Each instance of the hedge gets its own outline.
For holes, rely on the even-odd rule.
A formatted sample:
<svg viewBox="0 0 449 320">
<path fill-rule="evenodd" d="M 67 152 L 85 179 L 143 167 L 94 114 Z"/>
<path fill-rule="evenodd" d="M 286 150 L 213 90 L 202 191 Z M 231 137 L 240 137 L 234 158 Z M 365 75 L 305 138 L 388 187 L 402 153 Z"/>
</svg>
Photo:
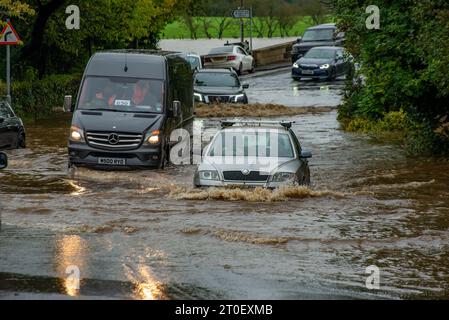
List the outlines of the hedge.
<svg viewBox="0 0 449 320">
<path fill-rule="evenodd" d="M 80 73 L 75 75 L 51 75 L 39 80 L 33 80 L 13 82 L 11 87 L 12 103 L 13 108 L 18 115 L 23 118 L 29 120 L 36 120 L 49 117 L 53 113 L 55 108 L 60 108 L 63 106 L 64 96 L 69 95 L 76 97 L 80 83 L 81 77 Z M 6 85 L 2 82 L 0 85 L 1 92 L 6 92 Z"/>
</svg>

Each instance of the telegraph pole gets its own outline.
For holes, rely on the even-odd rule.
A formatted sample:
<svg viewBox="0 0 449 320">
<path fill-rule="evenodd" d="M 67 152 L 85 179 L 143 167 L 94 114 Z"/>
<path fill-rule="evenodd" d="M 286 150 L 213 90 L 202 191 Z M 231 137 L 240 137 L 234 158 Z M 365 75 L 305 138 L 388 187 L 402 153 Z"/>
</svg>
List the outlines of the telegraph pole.
<svg viewBox="0 0 449 320">
<path fill-rule="evenodd" d="M 242 44 L 244 41 L 244 20 L 242 17 L 240 20 L 240 26 L 241 40 Z M 243 9 L 244 7 L 244 0 L 241 0 L 240 8 Z"/>
</svg>

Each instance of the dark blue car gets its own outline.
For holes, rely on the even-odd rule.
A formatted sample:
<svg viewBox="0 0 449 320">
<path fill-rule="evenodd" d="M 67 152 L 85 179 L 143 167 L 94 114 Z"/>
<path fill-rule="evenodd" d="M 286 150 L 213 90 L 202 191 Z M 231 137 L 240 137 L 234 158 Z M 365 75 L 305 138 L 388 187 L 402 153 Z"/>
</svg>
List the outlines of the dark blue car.
<svg viewBox="0 0 449 320">
<path fill-rule="evenodd" d="M 302 78 L 309 78 L 325 80 L 334 80 L 338 77 L 349 74 L 353 66 L 352 59 L 349 54 L 345 53 L 344 49 L 340 47 L 316 47 L 309 50 L 305 55 L 305 56 L 299 59 L 293 64 L 292 73 L 293 79 L 298 80 Z"/>
</svg>

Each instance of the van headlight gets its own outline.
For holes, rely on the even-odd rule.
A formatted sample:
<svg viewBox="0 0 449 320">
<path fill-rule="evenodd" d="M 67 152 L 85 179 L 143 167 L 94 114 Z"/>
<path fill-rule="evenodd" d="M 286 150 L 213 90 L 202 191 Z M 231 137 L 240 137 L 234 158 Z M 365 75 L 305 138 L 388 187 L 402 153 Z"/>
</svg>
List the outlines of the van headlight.
<svg viewBox="0 0 449 320">
<path fill-rule="evenodd" d="M 76 126 L 71 126 L 69 140 L 73 142 L 85 142 L 84 133 L 82 129 Z"/>
<path fill-rule="evenodd" d="M 205 180 L 220 180 L 219 177 L 218 171 L 214 170 L 208 170 L 204 171 L 199 171 L 199 178 Z"/>
<path fill-rule="evenodd" d="M 194 98 L 196 102 L 203 102 L 203 98 L 201 94 L 197 93 L 194 93 Z"/>
<path fill-rule="evenodd" d="M 147 134 L 145 139 L 145 143 L 153 145 L 155 145 L 159 144 L 161 140 L 160 137 L 160 132 L 159 130 L 155 130 L 150 133 Z"/>
<path fill-rule="evenodd" d="M 274 174 L 271 181 L 274 182 L 293 182 L 297 181 L 297 177 L 296 174 L 292 173 L 283 172 L 279 172 L 275 174 Z"/>
<path fill-rule="evenodd" d="M 330 65 L 328 64 L 324 64 L 320 66 L 320 69 L 325 70 L 325 69 L 329 69 Z"/>
</svg>

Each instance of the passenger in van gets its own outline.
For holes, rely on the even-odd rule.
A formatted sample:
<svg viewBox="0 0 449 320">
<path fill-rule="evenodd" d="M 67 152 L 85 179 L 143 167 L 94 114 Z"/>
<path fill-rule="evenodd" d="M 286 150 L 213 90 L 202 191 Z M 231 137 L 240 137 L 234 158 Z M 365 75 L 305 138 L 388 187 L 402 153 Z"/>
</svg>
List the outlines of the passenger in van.
<svg viewBox="0 0 449 320">
<path fill-rule="evenodd" d="M 111 84 L 107 84 L 101 89 L 96 91 L 94 99 L 92 100 L 90 104 L 97 107 L 112 106 L 114 105 L 114 102 L 116 98 L 116 95 L 115 95 L 112 87 Z"/>
<path fill-rule="evenodd" d="M 135 105 L 145 106 L 149 106 L 153 107 L 157 105 L 158 103 L 159 102 L 151 92 L 150 87 L 150 83 L 149 81 L 139 80 L 136 84 L 132 101 Z"/>
</svg>

